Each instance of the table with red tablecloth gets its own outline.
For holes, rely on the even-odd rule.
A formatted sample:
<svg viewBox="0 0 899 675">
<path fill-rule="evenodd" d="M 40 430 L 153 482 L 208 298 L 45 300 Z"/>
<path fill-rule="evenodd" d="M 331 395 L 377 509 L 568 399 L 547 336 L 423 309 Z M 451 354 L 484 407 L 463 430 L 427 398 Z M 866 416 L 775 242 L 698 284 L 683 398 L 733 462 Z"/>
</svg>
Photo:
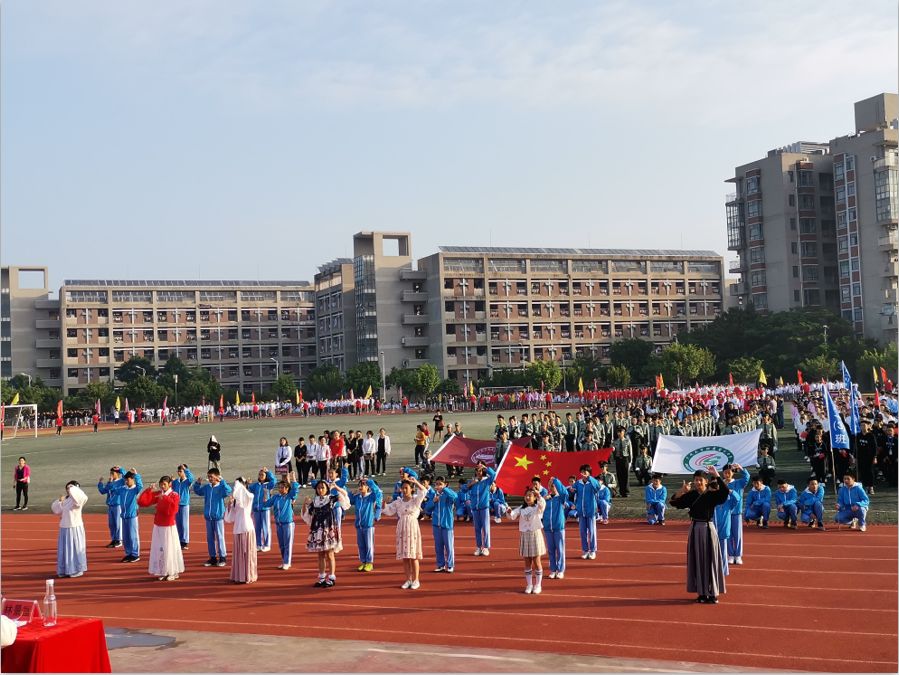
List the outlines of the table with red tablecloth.
<svg viewBox="0 0 899 675">
<path fill-rule="evenodd" d="M 100 619 L 60 617 L 56 626 L 44 627 L 39 619 L 33 623 L 19 627 L 16 640 L 13 644 L 2 649 L 2 669 L 3 673 L 14 672 L 97 672 L 110 673 L 111 669 L 103 623 Z"/>
</svg>

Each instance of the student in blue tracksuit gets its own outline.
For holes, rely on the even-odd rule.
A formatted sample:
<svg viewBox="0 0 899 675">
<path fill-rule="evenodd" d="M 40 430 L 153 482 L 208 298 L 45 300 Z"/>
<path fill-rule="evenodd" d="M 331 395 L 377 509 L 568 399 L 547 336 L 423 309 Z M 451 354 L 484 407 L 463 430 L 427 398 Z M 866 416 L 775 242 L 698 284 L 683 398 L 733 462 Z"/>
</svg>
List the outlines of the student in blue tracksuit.
<svg viewBox="0 0 899 675">
<path fill-rule="evenodd" d="M 140 560 L 140 539 L 138 523 L 138 509 L 137 498 L 143 488 L 142 478 L 133 467 L 124 476 L 123 483 L 112 489 L 121 505 L 122 513 L 122 526 L 124 550 L 125 555 L 120 562 L 132 563 Z"/>
<path fill-rule="evenodd" d="M 749 474 L 741 465 L 736 463 L 732 465 L 728 464 L 723 467 L 721 472 L 723 480 L 737 497 L 737 509 L 732 512 L 732 520 L 726 553 L 730 563 L 742 566 L 743 544 L 741 513 L 743 509 L 743 493 L 749 481 Z"/>
<path fill-rule="evenodd" d="M 661 484 L 661 476 L 658 474 L 652 474 L 650 484 L 645 487 L 644 491 L 647 514 L 647 522 L 651 525 L 665 525 L 665 513 L 667 501 L 667 488 Z M 719 535 L 722 529 L 718 527 Z"/>
<path fill-rule="evenodd" d="M 747 525 L 751 520 L 755 520 L 758 526 L 767 529 L 771 506 L 770 507 L 771 495 L 770 488 L 764 485 L 760 476 L 754 475 L 752 478 L 752 489 L 746 494 L 743 518 Z"/>
<path fill-rule="evenodd" d="M 282 562 L 277 568 L 287 570 L 291 567 L 295 526 L 293 504 L 299 492 L 300 486 L 296 481 L 289 482 L 282 480 L 277 483 L 277 493 L 271 493 L 268 499 L 264 500 L 263 505 L 271 509 L 274 517 L 279 548 Z"/>
<path fill-rule="evenodd" d="M 781 479 L 777 481 L 778 487 L 774 493 L 776 509 L 776 514 L 779 519 L 784 520 L 784 526 L 788 528 L 796 529 L 797 525 L 797 501 L 798 499 L 796 489 L 785 480 Z"/>
<path fill-rule="evenodd" d="M 401 487 L 403 482 L 409 477 L 415 478 L 416 480 L 420 477 L 418 473 L 415 469 L 408 467 L 401 467 L 399 470 L 399 480 L 395 481 L 392 500 L 400 499 L 402 496 Z"/>
<path fill-rule="evenodd" d="M 224 534 L 224 526 L 225 498 L 231 494 L 232 488 L 221 477 L 220 470 L 213 468 L 208 470 L 207 475 L 208 483 L 203 484 L 202 478 L 197 478 L 193 485 L 192 489 L 195 494 L 204 498 L 204 517 L 206 524 L 206 536 L 209 558 L 203 565 L 207 567 L 213 566 L 222 567 L 226 566 L 227 551 Z"/>
<path fill-rule="evenodd" d="M 736 495 L 734 491 L 730 491 L 726 502 L 715 506 L 714 518 L 721 549 L 722 551 L 726 550 L 726 543 L 730 536 L 730 532 L 732 525 L 732 516 L 734 509 L 737 509 L 739 503 Z M 729 575 L 729 564 L 728 557 L 722 554 L 721 559 L 722 570 L 724 575 Z"/>
<path fill-rule="evenodd" d="M 494 483 L 490 486 L 489 505 L 490 513 L 493 515 L 495 523 L 500 523 L 502 517 L 508 510 L 508 505 L 503 491 Z"/>
<path fill-rule="evenodd" d="M 609 487 L 598 480 L 600 488 L 596 496 L 596 503 L 597 507 L 596 518 L 597 522 L 608 525 L 609 521 L 609 517 L 612 499 L 612 493 Z"/>
<path fill-rule="evenodd" d="M 597 505 L 596 498 L 602 486 L 591 474 L 591 470 L 589 464 L 585 464 L 580 467 L 580 479 L 575 482 L 575 506 L 578 518 L 582 551 L 581 559 L 596 559 L 596 519 Z"/>
<path fill-rule="evenodd" d="M 567 489 L 558 478 L 553 478 L 550 483 L 549 489 L 545 499 L 546 505 L 542 517 L 543 529 L 549 561 L 550 579 L 563 579 L 566 567 L 565 546 L 565 523 L 569 497 Z"/>
<path fill-rule="evenodd" d="M 576 503 L 576 494 L 577 496 L 575 485 L 576 481 L 576 477 L 572 475 L 568 477 L 568 485 L 565 487 L 568 494 L 568 505 L 566 511 L 566 517 L 575 519 L 577 518 Z"/>
<path fill-rule="evenodd" d="M 172 483 L 172 490 L 179 495 L 179 509 L 176 515 L 176 526 L 182 551 L 183 550 L 188 550 L 190 533 L 189 520 L 191 486 L 195 479 L 187 464 L 180 464 L 177 468 L 176 472 L 177 476 Z"/>
<path fill-rule="evenodd" d="M 468 484 L 464 479 L 459 479 L 456 504 L 455 510 L 456 520 L 468 522 L 471 518 L 471 514 L 468 501 L 468 495 L 469 491 Z"/>
<path fill-rule="evenodd" d="M 541 479 L 539 476 L 534 476 L 531 480 L 531 488 L 540 494 L 540 496 L 545 498 L 547 496 L 548 492 L 546 488 L 542 486 Z"/>
<path fill-rule="evenodd" d="M 474 478 L 469 483 L 469 492 L 468 496 L 474 528 L 476 544 L 475 556 L 489 556 L 490 540 L 489 495 L 489 490 L 495 479 L 496 471 L 479 460 Z"/>
<path fill-rule="evenodd" d="M 274 475 L 266 466 L 259 470 L 257 482 L 251 482 L 247 487 L 248 491 L 253 495 L 252 514 L 256 538 L 257 548 L 262 552 L 269 551 L 271 547 L 271 530 L 270 507 L 266 507 L 264 503 L 270 495 L 270 491 L 275 488 L 276 480 Z M 288 474 L 288 480 L 292 480 L 292 474 Z"/>
<path fill-rule="evenodd" d="M 852 529 L 858 528 L 861 532 L 866 531 L 866 516 L 869 505 L 869 498 L 863 485 L 857 482 L 853 474 L 847 471 L 843 478 L 843 485 L 839 488 L 837 502 L 837 512 L 835 518 L 836 522 L 842 524 L 850 523 Z"/>
<path fill-rule="evenodd" d="M 820 530 L 825 530 L 823 509 L 824 491 L 824 486 L 819 484 L 818 480 L 813 477 L 808 480 L 808 486 L 798 497 L 798 505 L 802 522 L 807 523 L 810 528 L 817 522 L 817 528 Z"/>
<path fill-rule="evenodd" d="M 443 476 L 436 476 L 434 486 L 436 492 L 430 501 L 423 503 L 422 507 L 431 517 L 435 549 L 436 567 L 435 572 L 453 573 L 455 564 L 454 553 L 454 518 L 458 496 L 457 492 L 448 487 L 446 480 Z"/>
<path fill-rule="evenodd" d="M 117 465 L 110 469 L 108 481 L 104 483 L 102 477 L 98 479 L 97 489 L 101 494 L 106 495 L 106 500 L 109 530 L 111 539 L 105 548 L 117 548 L 122 546 L 122 510 L 119 496 L 115 489 L 124 483 L 121 467 Z"/>
<path fill-rule="evenodd" d="M 366 572 L 373 572 L 374 548 L 374 523 L 380 519 L 383 500 L 383 496 L 379 486 L 372 479 L 363 479 L 358 482 L 358 491 L 349 495 L 349 500 L 355 511 L 355 517 L 354 521 L 360 564 L 356 570 Z"/>
</svg>

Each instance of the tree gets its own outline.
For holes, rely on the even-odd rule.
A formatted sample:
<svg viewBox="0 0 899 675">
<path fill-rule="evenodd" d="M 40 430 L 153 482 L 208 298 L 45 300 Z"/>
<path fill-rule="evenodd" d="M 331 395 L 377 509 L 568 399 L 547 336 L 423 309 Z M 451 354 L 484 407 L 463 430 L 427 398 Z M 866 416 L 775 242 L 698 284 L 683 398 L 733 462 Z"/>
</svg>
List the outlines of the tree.
<svg viewBox="0 0 899 675">
<path fill-rule="evenodd" d="M 175 389 L 175 376 L 178 376 L 178 387 L 179 393 L 186 390 L 187 385 L 190 383 L 191 371 L 185 363 L 178 356 L 172 356 L 167 361 L 165 365 L 158 374 L 157 382 L 164 387 L 170 392 L 174 393 Z M 121 369 L 120 367 L 119 380 L 126 381 L 121 376 Z"/>
<path fill-rule="evenodd" d="M 753 383 L 757 382 L 760 372 L 763 367 L 763 362 L 759 359 L 747 356 L 743 356 L 733 360 L 728 363 L 729 372 L 732 373 L 735 383 Z"/>
<path fill-rule="evenodd" d="M 612 365 L 607 368 L 605 376 L 606 381 L 613 387 L 626 387 L 631 382 L 631 375 L 629 369 L 622 365 Z"/>
<path fill-rule="evenodd" d="M 869 382 L 872 389 L 874 385 L 872 368 L 877 368 L 878 382 L 881 376 L 879 371 L 881 367 L 885 368 L 889 377 L 896 382 L 896 365 L 899 360 L 896 343 L 890 342 L 882 349 L 865 349 L 857 361 L 856 371 L 852 373 L 855 378 L 867 388 Z"/>
<path fill-rule="evenodd" d="M 337 367 L 331 364 L 323 364 L 310 372 L 306 379 L 306 384 L 315 396 L 326 398 L 333 398 L 345 389 L 345 382 L 343 376 Z"/>
<path fill-rule="evenodd" d="M 81 407 L 94 407 L 98 398 L 101 403 L 101 410 L 106 410 L 110 408 L 114 405 L 116 394 L 111 384 L 106 381 L 92 381 L 86 385 L 79 396 L 86 403 Z"/>
<path fill-rule="evenodd" d="M 373 393 L 378 391 L 381 386 L 381 370 L 377 362 L 371 361 L 365 361 L 356 364 L 348 369 L 346 375 L 346 385 L 353 390 L 356 396 L 363 397 L 367 391 L 368 387 L 372 388 Z"/>
<path fill-rule="evenodd" d="M 116 378 L 120 381 L 127 384 L 142 376 L 155 380 L 157 376 L 157 370 L 149 360 L 143 357 L 133 356 L 116 369 Z"/>
<path fill-rule="evenodd" d="M 424 363 L 416 369 L 416 376 L 415 389 L 421 396 L 426 397 L 430 396 L 437 388 L 441 381 L 440 373 L 434 365 L 429 363 Z"/>
<path fill-rule="evenodd" d="M 271 391 L 273 397 L 276 397 L 280 400 L 289 400 L 296 401 L 297 384 L 292 375 L 283 372 L 276 380 L 272 386 Z"/>
<path fill-rule="evenodd" d="M 674 343 L 666 347 L 660 355 L 654 360 L 669 387 L 676 383 L 678 387 L 684 382 L 690 382 L 704 379 L 712 375 L 715 370 L 715 357 L 709 350 L 692 344 Z"/>
<path fill-rule="evenodd" d="M 406 394 L 413 392 L 417 386 L 416 377 L 416 370 L 405 368 L 401 369 L 393 367 L 386 378 L 386 387 L 399 390 L 401 387 Z"/>
<path fill-rule="evenodd" d="M 830 380 L 836 377 L 840 374 L 840 367 L 837 359 L 823 354 L 807 358 L 799 363 L 799 369 L 802 370 L 805 379 L 809 381 L 815 381 L 823 378 Z"/>
<path fill-rule="evenodd" d="M 604 367 L 600 360 L 591 354 L 578 354 L 568 368 L 569 378 L 576 383 L 579 377 L 583 379 L 585 389 L 591 389 L 593 381 L 604 377 Z"/>
<path fill-rule="evenodd" d="M 491 387 L 517 387 L 524 386 L 526 382 L 526 372 L 521 369 L 502 368 L 493 370 L 490 376 L 482 382 L 482 386 Z"/>
<path fill-rule="evenodd" d="M 562 372 L 558 363 L 554 361 L 537 360 L 528 365 L 526 371 L 526 380 L 528 384 L 536 389 L 543 388 L 548 391 L 553 391 L 557 389 L 562 380 Z"/>
<path fill-rule="evenodd" d="M 645 370 L 654 351 L 654 346 L 651 342 L 637 338 L 631 338 L 614 341 L 610 348 L 610 357 L 612 364 L 624 366 L 629 372 L 634 374 L 639 379 L 645 379 Z"/>
<path fill-rule="evenodd" d="M 123 397 L 128 398 L 132 407 L 147 405 L 148 406 L 156 406 L 161 404 L 166 395 L 166 390 L 148 376 L 141 375 L 131 381 L 123 387 L 121 394 Z"/>
</svg>

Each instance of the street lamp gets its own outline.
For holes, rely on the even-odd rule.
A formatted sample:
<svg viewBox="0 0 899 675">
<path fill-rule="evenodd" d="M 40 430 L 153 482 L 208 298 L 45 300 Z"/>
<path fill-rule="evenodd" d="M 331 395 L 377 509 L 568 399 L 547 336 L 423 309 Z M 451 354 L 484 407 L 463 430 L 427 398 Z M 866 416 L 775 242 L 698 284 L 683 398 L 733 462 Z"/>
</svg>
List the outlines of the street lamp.
<svg viewBox="0 0 899 675">
<path fill-rule="evenodd" d="M 280 375 L 280 363 L 277 358 L 271 357 L 268 359 L 274 362 L 275 362 L 276 368 L 276 379 L 281 376 Z"/>
<path fill-rule="evenodd" d="M 828 327 L 826 324 L 822 326 L 823 330 L 823 337 L 825 348 L 827 345 L 827 333 Z"/>
<path fill-rule="evenodd" d="M 135 368 L 140 370 L 142 374 L 142 376 L 146 376 L 146 369 L 138 365 L 134 365 Z"/>
<path fill-rule="evenodd" d="M 22 375 L 28 378 L 28 384 L 29 388 L 31 388 L 32 382 L 32 376 L 26 373 L 20 371 L 19 375 Z"/>
<path fill-rule="evenodd" d="M 174 385 L 174 401 L 176 408 L 177 406 L 177 393 L 178 381 L 179 377 L 177 373 L 173 375 Z"/>
<path fill-rule="evenodd" d="M 386 378 L 384 358 L 384 352 L 380 350 L 379 354 L 381 369 L 382 378 L 381 397 L 382 402 L 386 400 Z"/>
</svg>

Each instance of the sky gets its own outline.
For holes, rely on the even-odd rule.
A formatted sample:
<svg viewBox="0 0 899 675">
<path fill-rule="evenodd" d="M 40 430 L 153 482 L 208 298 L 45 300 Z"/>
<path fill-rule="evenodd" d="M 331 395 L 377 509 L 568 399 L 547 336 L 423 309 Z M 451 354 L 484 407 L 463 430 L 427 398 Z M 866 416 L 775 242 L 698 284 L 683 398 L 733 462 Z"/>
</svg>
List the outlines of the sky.
<svg viewBox="0 0 899 675">
<path fill-rule="evenodd" d="M 47 265 L 54 290 L 67 278 L 152 279 L 312 279 L 318 264 L 352 253 L 352 233 L 375 230 L 410 230 L 414 259 L 435 253 L 439 245 L 712 249 L 731 259 L 726 249 L 724 202 L 735 167 L 765 156 L 768 150 L 801 140 L 823 141 L 854 132 L 853 102 L 897 88 L 897 25 L 895 0 L 856 3 L 792 0 L 657 2 L 369 1 L 189 1 L 3 0 L 0 15 L 0 256 L 3 265 Z"/>
</svg>

